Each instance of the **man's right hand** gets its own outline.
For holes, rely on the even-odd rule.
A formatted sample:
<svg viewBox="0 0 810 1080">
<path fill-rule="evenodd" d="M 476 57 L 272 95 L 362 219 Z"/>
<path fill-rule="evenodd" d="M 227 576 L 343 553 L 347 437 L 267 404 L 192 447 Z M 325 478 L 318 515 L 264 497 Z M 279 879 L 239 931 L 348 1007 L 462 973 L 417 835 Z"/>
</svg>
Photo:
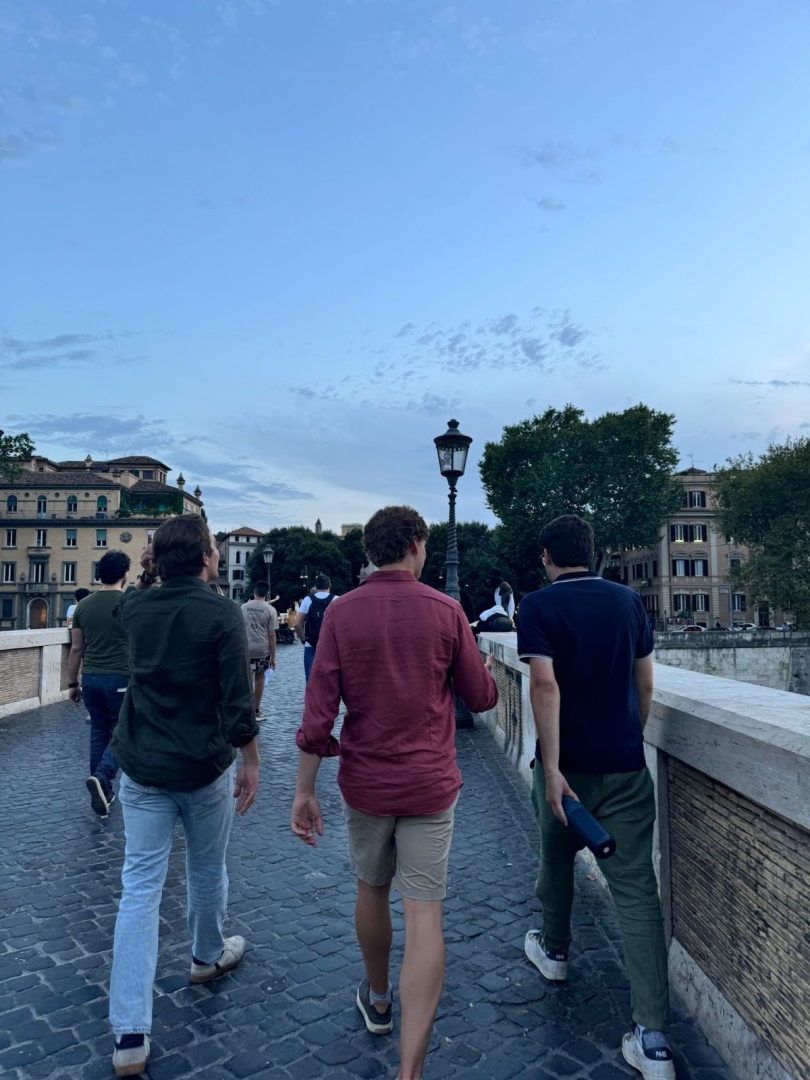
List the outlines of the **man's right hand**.
<svg viewBox="0 0 810 1080">
<path fill-rule="evenodd" d="M 578 797 L 568 784 L 560 770 L 546 772 L 545 777 L 546 799 L 554 815 L 562 824 L 568 826 L 567 818 L 562 807 L 562 796 L 567 795 L 578 801 Z"/>
<path fill-rule="evenodd" d="M 291 828 L 293 833 L 307 845 L 317 847 L 316 835 L 323 836 L 323 823 L 321 809 L 317 796 L 313 793 L 307 794 L 296 794 L 291 813 Z"/>
<path fill-rule="evenodd" d="M 144 550 L 141 557 L 140 564 L 145 573 L 151 577 L 157 577 L 157 565 L 154 558 L 152 545 L 148 545 Z"/>
<path fill-rule="evenodd" d="M 68 695 L 69 700 L 78 706 L 82 705 L 81 687 L 69 688 Z"/>
</svg>

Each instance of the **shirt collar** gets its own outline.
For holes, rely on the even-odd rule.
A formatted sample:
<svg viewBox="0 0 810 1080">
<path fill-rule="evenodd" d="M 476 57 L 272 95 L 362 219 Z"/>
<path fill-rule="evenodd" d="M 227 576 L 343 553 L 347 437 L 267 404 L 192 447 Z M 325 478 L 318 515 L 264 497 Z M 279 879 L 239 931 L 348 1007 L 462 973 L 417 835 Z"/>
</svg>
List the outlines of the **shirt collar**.
<svg viewBox="0 0 810 1080">
<path fill-rule="evenodd" d="M 576 571 L 559 575 L 552 584 L 568 581 L 574 581 L 598 578 L 599 576 L 595 571 Z"/>
<path fill-rule="evenodd" d="M 180 588 L 190 586 L 199 586 L 206 589 L 209 589 L 208 582 L 203 581 L 200 577 L 195 575 L 191 576 L 183 576 L 171 577 L 167 582 L 161 582 L 161 588 Z"/>
<path fill-rule="evenodd" d="M 363 584 L 370 582 L 393 582 L 397 581 L 404 582 L 412 582 L 416 583 L 417 580 L 410 571 L 398 570 L 393 570 L 387 571 L 381 570 L 377 570 L 368 575 Z"/>
</svg>

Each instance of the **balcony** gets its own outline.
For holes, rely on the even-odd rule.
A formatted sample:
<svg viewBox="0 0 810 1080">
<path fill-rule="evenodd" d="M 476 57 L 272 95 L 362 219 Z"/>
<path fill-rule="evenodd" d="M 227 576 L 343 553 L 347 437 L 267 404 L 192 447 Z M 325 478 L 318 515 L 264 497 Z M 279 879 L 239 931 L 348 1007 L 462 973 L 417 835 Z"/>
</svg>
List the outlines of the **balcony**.
<svg viewBox="0 0 810 1080">
<path fill-rule="evenodd" d="M 35 555 L 40 554 L 47 558 L 51 549 L 50 544 L 46 545 L 35 545 L 29 546 L 27 550 L 29 555 Z"/>
<path fill-rule="evenodd" d="M 52 593 L 57 591 L 59 587 L 58 583 L 49 581 L 40 583 L 27 581 L 17 586 L 20 590 L 26 593 Z"/>
</svg>

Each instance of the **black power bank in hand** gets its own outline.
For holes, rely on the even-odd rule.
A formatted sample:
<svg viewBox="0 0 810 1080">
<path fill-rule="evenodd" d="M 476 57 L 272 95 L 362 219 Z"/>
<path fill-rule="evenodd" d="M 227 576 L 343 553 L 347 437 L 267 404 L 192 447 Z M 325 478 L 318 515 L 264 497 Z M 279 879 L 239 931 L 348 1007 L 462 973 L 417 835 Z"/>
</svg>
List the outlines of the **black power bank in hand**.
<svg viewBox="0 0 810 1080">
<path fill-rule="evenodd" d="M 583 846 L 588 847 L 597 859 L 607 859 L 615 853 L 616 847 L 616 841 L 601 825 L 585 806 L 570 796 L 562 795 L 562 807 L 568 821 L 568 826 Z"/>
</svg>

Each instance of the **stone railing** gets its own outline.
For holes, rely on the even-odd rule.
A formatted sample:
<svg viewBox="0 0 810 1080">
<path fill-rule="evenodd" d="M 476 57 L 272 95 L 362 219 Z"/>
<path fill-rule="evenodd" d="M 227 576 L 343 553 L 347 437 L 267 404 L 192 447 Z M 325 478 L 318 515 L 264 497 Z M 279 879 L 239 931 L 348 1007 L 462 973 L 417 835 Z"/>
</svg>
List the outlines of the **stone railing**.
<svg viewBox="0 0 810 1080">
<path fill-rule="evenodd" d="M 657 660 L 668 665 L 810 696 L 810 633 L 803 631 L 782 632 L 773 630 L 749 632 L 679 632 L 655 633 Z"/>
<path fill-rule="evenodd" d="M 67 661 L 69 650 L 69 632 L 65 629 L 8 631 L 0 632 L 0 718 L 61 700 L 67 696 Z"/>
<path fill-rule="evenodd" d="M 810 1073 L 810 937 L 807 930 L 810 911 L 810 701 L 794 694 L 657 664 L 654 703 L 645 733 L 647 758 L 656 786 L 658 809 L 656 859 L 669 944 L 670 979 L 675 992 L 738 1076 L 753 1080 L 808 1080 Z M 495 654 L 500 700 L 496 709 L 480 718 L 529 784 L 535 737 L 529 698 L 528 668 L 517 659 L 515 634 L 481 635 L 481 651 Z"/>
</svg>

